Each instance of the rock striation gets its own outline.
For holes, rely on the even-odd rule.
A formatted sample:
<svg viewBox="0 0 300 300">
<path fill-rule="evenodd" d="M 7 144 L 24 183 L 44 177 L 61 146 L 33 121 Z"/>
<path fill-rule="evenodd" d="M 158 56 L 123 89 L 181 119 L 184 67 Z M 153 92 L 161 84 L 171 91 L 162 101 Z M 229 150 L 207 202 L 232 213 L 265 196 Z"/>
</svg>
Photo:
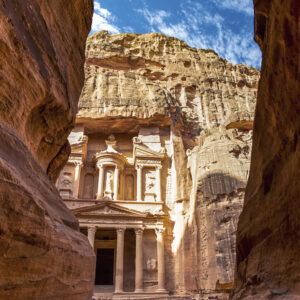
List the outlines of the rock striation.
<svg viewBox="0 0 300 300">
<path fill-rule="evenodd" d="M 252 131 L 258 81 L 260 74 L 257 69 L 241 65 L 234 65 L 219 57 L 214 51 L 191 48 L 184 42 L 174 38 L 155 33 L 141 35 L 137 34 L 122 34 L 110 35 L 106 30 L 92 35 L 87 39 L 85 73 L 85 84 L 81 94 L 76 122 L 77 128 L 84 127 L 84 134 L 94 140 L 96 135 L 127 134 L 132 136 L 138 135 L 142 127 L 158 127 L 162 135 L 167 127 L 170 133 L 170 146 L 165 146 L 173 164 L 168 171 L 173 179 L 162 188 L 166 190 L 165 210 L 168 214 L 166 240 L 166 289 L 177 294 L 199 293 L 204 297 L 215 295 L 226 298 L 223 293 L 232 289 L 235 260 L 235 235 L 238 217 L 242 209 L 244 193 L 249 171 L 252 140 Z"/>
<path fill-rule="evenodd" d="M 61 1 L 57 0 L 49 1 L 34 0 L 30 1 L 18 1 L 2 0 L 0 7 L 0 137 L 0 299 L 90 299 L 93 286 L 93 277 L 94 255 L 85 236 L 78 232 L 78 222 L 63 203 L 54 185 L 50 180 L 54 181 L 67 158 L 70 146 L 67 141 L 77 110 L 77 103 L 83 82 L 83 70 L 85 41 L 90 30 L 93 7 L 92 0 Z"/>
<path fill-rule="evenodd" d="M 300 291 L 299 279 L 300 267 L 300 259 L 299 255 L 300 245 L 299 197 L 300 193 L 299 181 L 300 149 L 299 135 L 300 131 L 300 109 L 299 64 L 300 60 L 299 27 L 300 6 L 299 1 L 289 0 L 284 2 L 275 0 L 271 1 L 254 1 L 255 11 L 255 39 L 261 48 L 263 55 L 261 78 L 259 85 L 255 121 L 252 157 L 250 174 L 245 197 L 245 205 L 238 224 L 237 241 L 237 269 L 233 299 L 299 299 Z"/>
</svg>

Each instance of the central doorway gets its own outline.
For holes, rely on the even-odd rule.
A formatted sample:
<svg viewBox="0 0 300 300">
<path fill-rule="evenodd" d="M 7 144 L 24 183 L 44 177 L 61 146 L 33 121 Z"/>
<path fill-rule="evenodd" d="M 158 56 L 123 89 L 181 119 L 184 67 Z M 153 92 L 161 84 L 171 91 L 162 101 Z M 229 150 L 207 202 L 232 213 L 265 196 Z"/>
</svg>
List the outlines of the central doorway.
<svg viewBox="0 0 300 300">
<path fill-rule="evenodd" d="M 113 280 L 114 268 L 114 250 L 113 248 L 105 249 L 99 248 L 97 249 L 96 268 L 95 285 L 112 285 L 114 284 Z"/>
</svg>

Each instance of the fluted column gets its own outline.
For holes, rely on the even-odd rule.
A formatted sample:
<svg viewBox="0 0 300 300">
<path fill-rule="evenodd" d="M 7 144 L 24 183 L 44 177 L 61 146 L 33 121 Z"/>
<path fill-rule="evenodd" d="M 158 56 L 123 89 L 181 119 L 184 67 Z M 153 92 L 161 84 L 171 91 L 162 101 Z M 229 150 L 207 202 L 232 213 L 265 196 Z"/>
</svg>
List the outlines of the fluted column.
<svg viewBox="0 0 300 300">
<path fill-rule="evenodd" d="M 136 230 L 135 228 L 136 240 L 136 249 L 135 268 L 135 292 L 143 292 L 143 229 L 141 228 L 137 228 Z"/>
<path fill-rule="evenodd" d="M 104 168 L 102 164 L 101 164 L 97 165 L 97 166 L 99 170 L 98 185 L 97 195 L 97 199 L 101 199 L 103 196 L 103 182 L 104 172 Z"/>
<path fill-rule="evenodd" d="M 81 169 L 82 163 L 80 162 L 76 162 L 75 164 L 75 168 L 74 185 L 74 192 L 73 194 L 75 198 L 79 198 L 79 189 L 80 179 Z"/>
<path fill-rule="evenodd" d="M 119 167 L 117 166 L 115 167 L 114 176 L 114 194 L 113 198 L 114 200 L 118 200 L 118 194 L 119 178 Z"/>
<path fill-rule="evenodd" d="M 161 202 L 161 166 L 156 166 L 156 200 L 157 202 Z"/>
<path fill-rule="evenodd" d="M 97 227 L 89 227 L 88 230 L 88 239 L 93 249 L 94 249 L 95 234 L 97 229 L 95 228 Z"/>
<path fill-rule="evenodd" d="M 142 166 L 140 165 L 138 165 L 136 166 L 137 170 L 137 201 L 142 201 Z"/>
<path fill-rule="evenodd" d="M 154 231 L 156 231 L 157 241 L 157 250 L 158 270 L 158 287 L 157 291 L 165 291 L 165 270 L 164 251 L 164 236 L 163 238 L 164 229 L 162 228 L 158 228 Z"/>
<path fill-rule="evenodd" d="M 123 292 L 123 282 L 124 262 L 124 238 L 125 228 L 118 228 L 117 231 L 117 251 L 116 264 L 115 291 L 116 293 Z"/>
</svg>

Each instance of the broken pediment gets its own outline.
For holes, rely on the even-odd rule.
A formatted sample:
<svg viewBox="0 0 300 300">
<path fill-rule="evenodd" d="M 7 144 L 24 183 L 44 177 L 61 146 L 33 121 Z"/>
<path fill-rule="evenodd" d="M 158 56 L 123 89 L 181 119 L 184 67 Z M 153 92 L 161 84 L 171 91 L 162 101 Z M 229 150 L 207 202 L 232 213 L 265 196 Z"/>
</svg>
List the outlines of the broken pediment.
<svg viewBox="0 0 300 300">
<path fill-rule="evenodd" d="M 148 148 L 148 147 L 142 144 L 135 144 L 134 147 L 134 157 L 137 158 L 157 159 L 162 160 L 165 156 L 165 149 L 163 148 L 162 147 L 160 152 L 157 152 Z"/>
</svg>

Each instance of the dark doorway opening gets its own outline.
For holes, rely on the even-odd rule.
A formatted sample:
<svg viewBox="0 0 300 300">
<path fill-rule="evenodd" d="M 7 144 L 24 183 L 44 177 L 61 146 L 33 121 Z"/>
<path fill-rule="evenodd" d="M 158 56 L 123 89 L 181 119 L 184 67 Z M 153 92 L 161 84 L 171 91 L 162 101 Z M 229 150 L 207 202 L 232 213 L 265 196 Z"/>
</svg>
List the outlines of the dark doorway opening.
<svg viewBox="0 0 300 300">
<path fill-rule="evenodd" d="M 97 251 L 96 272 L 95 281 L 95 285 L 113 285 L 114 257 L 114 249 L 99 249 L 98 247 Z"/>
</svg>

